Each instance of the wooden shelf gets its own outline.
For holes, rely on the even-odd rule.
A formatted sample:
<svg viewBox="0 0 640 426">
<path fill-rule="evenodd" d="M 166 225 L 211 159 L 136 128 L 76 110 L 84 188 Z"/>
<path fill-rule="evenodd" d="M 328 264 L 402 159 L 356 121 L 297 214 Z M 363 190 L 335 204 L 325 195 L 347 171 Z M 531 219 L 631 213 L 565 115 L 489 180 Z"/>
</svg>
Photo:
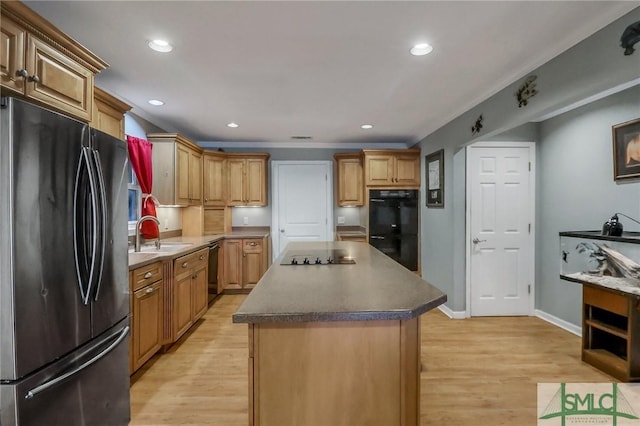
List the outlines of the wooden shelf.
<svg viewBox="0 0 640 426">
<path fill-rule="evenodd" d="M 625 330 L 595 319 L 585 319 L 585 323 L 590 326 L 601 330 L 626 340 L 628 339 L 628 332 Z"/>
<path fill-rule="evenodd" d="M 627 376 L 627 361 L 620 357 L 604 349 L 584 349 L 582 355 L 582 360 L 607 373 L 619 379 L 624 380 Z"/>
</svg>

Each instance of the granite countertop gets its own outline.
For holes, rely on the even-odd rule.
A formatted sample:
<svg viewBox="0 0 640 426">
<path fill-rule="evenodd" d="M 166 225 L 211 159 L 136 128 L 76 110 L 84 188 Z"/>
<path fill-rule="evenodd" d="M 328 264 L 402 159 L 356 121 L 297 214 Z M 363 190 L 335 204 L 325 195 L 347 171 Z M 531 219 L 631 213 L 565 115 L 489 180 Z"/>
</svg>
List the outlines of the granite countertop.
<svg viewBox="0 0 640 426">
<path fill-rule="evenodd" d="M 233 316 L 234 323 L 298 322 L 374 320 L 405 320 L 414 318 L 446 302 L 448 296 L 379 251 L 364 243 L 344 242 L 330 242 L 290 243 L 279 258 L 272 265 Z M 289 251 L 314 250 L 321 249 L 344 249 L 355 259 L 356 264 L 310 265 L 280 265 L 280 261 Z"/>
<path fill-rule="evenodd" d="M 129 252 L 128 256 L 129 270 L 135 269 L 142 266 L 159 261 L 176 258 L 196 251 L 206 247 L 215 242 L 226 239 L 247 238 L 263 238 L 271 233 L 268 228 L 259 228 L 233 228 L 231 233 L 227 234 L 208 235 L 204 236 L 162 238 L 161 243 L 169 243 L 164 246 L 164 250 L 160 252 L 154 251 Z M 188 244 L 188 246 L 172 249 L 171 244 Z"/>
</svg>

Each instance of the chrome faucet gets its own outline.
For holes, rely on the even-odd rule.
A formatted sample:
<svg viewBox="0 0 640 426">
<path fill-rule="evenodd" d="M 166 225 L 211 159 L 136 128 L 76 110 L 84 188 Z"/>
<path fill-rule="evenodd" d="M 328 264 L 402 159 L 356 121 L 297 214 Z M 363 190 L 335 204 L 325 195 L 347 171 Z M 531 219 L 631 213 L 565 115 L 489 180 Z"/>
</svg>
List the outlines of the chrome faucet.
<svg viewBox="0 0 640 426">
<path fill-rule="evenodd" d="M 140 226 L 144 221 L 148 220 L 152 220 L 157 224 L 158 228 L 158 237 L 155 244 L 157 249 L 160 250 L 160 240 L 159 231 L 160 221 L 155 217 L 150 215 L 146 215 L 139 218 L 136 223 L 135 245 L 134 252 L 140 252 Z"/>
</svg>

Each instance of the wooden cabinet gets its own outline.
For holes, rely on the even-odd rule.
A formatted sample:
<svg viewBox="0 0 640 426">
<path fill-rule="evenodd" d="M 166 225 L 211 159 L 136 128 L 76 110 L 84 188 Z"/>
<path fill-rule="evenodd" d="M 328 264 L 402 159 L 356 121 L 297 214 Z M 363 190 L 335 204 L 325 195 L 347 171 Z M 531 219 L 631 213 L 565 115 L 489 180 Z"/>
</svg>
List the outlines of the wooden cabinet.
<svg viewBox="0 0 640 426">
<path fill-rule="evenodd" d="M 362 156 L 360 153 L 349 153 L 347 154 L 335 154 L 336 168 L 337 203 L 339 207 L 352 206 L 364 206 L 364 188 L 363 179 Z"/>
<path fill-rule="evenodd" d="M 366 243 L 368 241 L 367 240 L 366 236 L 362 235 L 346 235 L 338 233 L 337 234 L 337 241 L 347 241 L 358 242 L 362 242 Z"/>
<path fill-rule="evenodd" d="M 251 154 L 251 155 L 231 153 L 227 155 L 228 183 L 228 200 L 227 205 L 232 206 L 267 206 L 267 162 L 270 154 Z"/>
<path fill-rule="evenodd" d="M 130 280 L 131 298 L 131 323 L 130 358 L 130 373 L 135 372 L 161 348 L 163 335 L 163 271 L 162 262 L 157 262 L 137 269 L 131 272 Z"/>
<path fill-rule="evenodd" d="M 180 338 L 207 310 L 208 298 L 208 281 L 207 277 L 208 261 L 208 247 L 193 253 L 175 259 L 173 265 L 174 275 L 172 320 L 173 336 L 174 341 Z"/>
<path fill-rule="evenodd" d="M 227 183 L 226 154 L 215 151 L 207 151 L 205 150 L 203 154 L 203 204 L 208 207 L 213 206 L 225 206 L 226 202 Z"/>
<path fill-rule="evenodd" d="M 94 89 L 94 75 L 108 66 L 105 62 L 63 33 L 23 4 L 15 1 L 0 3 L 2 18 L 0 23 L 2 48 L 0 56 L 0 83 L 3 92 L 7 91 L 86 122 L 92 121 Z"/>
<path fill-rule="evenodd" d="M 420 187 L 420 149 L 410 149 L 408 150 L 363 150 L 365 169 L 364 173 L 366 186 L 408 187 Z"/>
<path fill-rule="evenodd" d="M 583 284 L 583 320 L 582 329 L 583 337 L 582 360 L 624 382 L 640 381 L 640 313 L 637 308 L 640 301 L 640 296 L 600 287 Z"/>
<path fill-rule="evenodd" d="M 224 274 L 223 287 L 225 290 L 229 289 L 234 290 L 249 289 L 253 288 L 264 274 L 267 268 L 267 262 L 268 250 L 265 246 L 265 239 L 229 239 L 224 241 L 224 261 L 223 276 Z"/>
<path fill-rule="evenodd" d="M 131 106 L 116 98 L 95 86 L 94 91 L 93 114 L 92 112 L 91 126 L 121 140 L 125 140 L 124 121 L 124 114 L 131 109 Z"/>
<path fill-rule="evenodd" d="M 158 199 L 161 205 L 172 205 L 185 206 L 202 204 L 202 149 L 193 142 L 183 136 L 176 134 L 155 133 L 147 135 L 148 140 L 153 143 L 154 194 Z"/>
</svg>

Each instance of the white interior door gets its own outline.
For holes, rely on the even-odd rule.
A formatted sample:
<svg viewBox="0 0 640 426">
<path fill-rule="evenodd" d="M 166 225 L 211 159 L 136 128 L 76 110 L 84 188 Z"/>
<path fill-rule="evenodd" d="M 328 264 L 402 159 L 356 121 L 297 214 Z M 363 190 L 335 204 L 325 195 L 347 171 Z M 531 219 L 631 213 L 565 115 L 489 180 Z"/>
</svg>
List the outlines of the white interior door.
<svg viewBox="0 0 640 426">
<path fill-rule="evenodd" d="M 533 169 L 534 145 L 530 143 L 478 143 L 467 148 L 467 173 L 468 285 L 471 316 L 530 315 L 533 310 L 533 294 L 532 290 L 534 262 L 534 236 L 533 229 L 534 207 L 534 188 Z"/>
<path fill-rule="evenodd" d="M 273 230 L 274 260 L 284 249 L 289 241 L 328 241 L 333 240 L 332 190 L 332 163 L 328 161 L 272 161 L 273 173 L 274 202 L 272 222 Z"/>
</svg>

